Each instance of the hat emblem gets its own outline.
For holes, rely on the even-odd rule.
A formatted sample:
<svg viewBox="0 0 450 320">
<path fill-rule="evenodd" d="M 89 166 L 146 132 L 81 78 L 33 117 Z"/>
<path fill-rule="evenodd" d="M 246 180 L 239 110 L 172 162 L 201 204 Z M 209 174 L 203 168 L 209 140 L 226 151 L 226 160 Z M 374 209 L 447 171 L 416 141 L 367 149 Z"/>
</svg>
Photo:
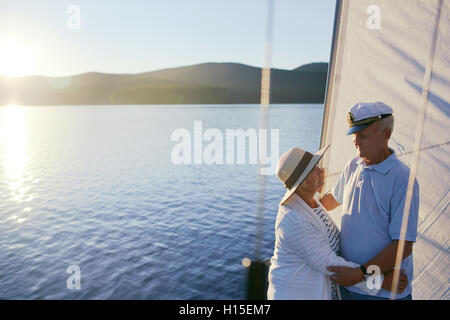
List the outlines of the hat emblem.
<svg viewBox="0 0 450 320">
<path fill-rule="evenodd" d="M 349 111 L 347 119 L 349 123 L 354 122 L 354 115 L 350 112 Z"/>
</svg>

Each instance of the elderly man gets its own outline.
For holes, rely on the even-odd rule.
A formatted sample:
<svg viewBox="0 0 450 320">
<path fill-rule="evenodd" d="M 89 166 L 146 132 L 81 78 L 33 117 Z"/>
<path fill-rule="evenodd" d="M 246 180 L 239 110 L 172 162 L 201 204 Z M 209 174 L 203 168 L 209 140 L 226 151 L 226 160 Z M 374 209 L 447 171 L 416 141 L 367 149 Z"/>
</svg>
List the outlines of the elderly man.
<svg viewBox="0 0 450 320">
<path fill-rule="evenodd" d="M 376 103 L 359 103 L 352 107 L 348 115 L 349 129 L 347 135 L 353 134 L 353 142 L 357 150 L 358 156 L 349 161 L 342 172 L 337 183 L 332 191 L 324 195 L 320 200 L 327 210 L 332 210 L 342 204 L 341 241 L 341 255 L 344 259 L 361 264 L 360 268 L 336 267 L 329 267 L 328 270 L 336 273 L 330 278 L 341 285 L 342 298 L 352 300 L 387 299 L 391 296 L 389 291 L 381 289 L 375 297 L 368 296 L 361 290 L 353 285 L 370 276 L 366 269 L 372 265 L 378 266 L 383 273 L 387 272 L 394 267 L 399 241 L 410 169 L 398 159 L 394 151 L 387 146 L 392 133 L 394 121 L 392 108 L 381 102 Z M 409 281 L 407 287 L 396 298 L 412 300 L 413 261 L 412 252 L 413 243 L 416 241 L 419 203 L 419 189 L 417 181 L 415 181 L 405 237 L 405 246 L 401 267 L 405 272 Z"/>
</svg>

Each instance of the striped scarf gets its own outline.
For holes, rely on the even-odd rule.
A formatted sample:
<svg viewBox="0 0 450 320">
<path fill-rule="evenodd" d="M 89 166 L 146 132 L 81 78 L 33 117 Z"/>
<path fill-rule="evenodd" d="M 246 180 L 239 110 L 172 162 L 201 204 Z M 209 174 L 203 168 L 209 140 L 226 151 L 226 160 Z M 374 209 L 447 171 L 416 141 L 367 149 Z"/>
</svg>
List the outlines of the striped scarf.
<svg viewBox="0 0 450 320">
<path fill-rule="evenodd" d="M 314 213 L 318 216 L 320 220 L 327 229 L 328 239 L 331 247 L 334 252 L 339 256 L 340 244 L 340 233 L 337 227 L 333 221 L 329 217 L 327 213 L 323 210 L 321 206 L 316 207 L 318 208 L 313 208 Z M 331 281 L 331 296 L 332 300 L 338 300 L 337 285 L 334 281 Z"/>
</svg>

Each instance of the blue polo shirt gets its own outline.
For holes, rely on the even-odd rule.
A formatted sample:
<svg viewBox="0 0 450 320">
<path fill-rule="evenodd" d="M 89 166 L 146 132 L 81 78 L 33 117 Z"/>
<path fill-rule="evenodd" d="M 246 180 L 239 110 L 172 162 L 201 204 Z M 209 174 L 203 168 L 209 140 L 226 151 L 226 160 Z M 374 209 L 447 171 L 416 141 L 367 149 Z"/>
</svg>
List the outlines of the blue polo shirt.
<svg viewBox="0 0 450 320">
<path fill-rule="evenodd" d="M 368 262 L 394 240 L 399 240 L 410 169 L 403 162 L 399 161 L 394 151 L 391 150 L 392 154 L 382 162 L 375 165 L 367 166 L 361 157 L 357 157 L 348 162 L 332 192 L 333 196 L 342 206 L 341 235 L 341 256 L 348 261 L 352 261 L 361 264 Z M 416 179 L 413 193 L 405 240 L 416 242 L 419 204 L 419 187 Z M 413 279 L 413 259 L 412 254 L 402 261 L 401 267 L 408 277 L 408 286 L 402 294 L 397 294 L 396 298 L 402 298 L 410 294 L 412 290 L 411 284 Z M 377 296 L 389 298 L 390 292 L 381 288 Z M 346 288 L 353 292 L 361 294 L 368 294 L 353 286 Z"/>
</svg>

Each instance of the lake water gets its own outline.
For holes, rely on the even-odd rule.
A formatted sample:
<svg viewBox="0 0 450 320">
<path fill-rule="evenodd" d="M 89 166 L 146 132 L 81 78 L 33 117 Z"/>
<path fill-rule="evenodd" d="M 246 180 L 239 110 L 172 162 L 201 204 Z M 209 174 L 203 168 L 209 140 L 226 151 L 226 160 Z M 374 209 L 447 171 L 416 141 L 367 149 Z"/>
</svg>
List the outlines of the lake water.
<svg viewBox="0 0 450 320">
<path fill-rule="evenodd" d="M 184 128 L 194 134 L 194 121 L 201 121 L 203 130 L 214 128 L 225 134 L 227 129 L 259 129 L 261 109 L 256 105 L 179 106 L 64 106 L 42 107 L 0 107 L 0 299 L 246 299 L 246 271 L 241 259 L 254 256 L 259 220 L 263 228 L 263 258 L 272 256 L 274 243 L 274 224 L 279 202 L 285 189 L 274 175 L 264 176 L 264 216 L 259 219 L 257 209 L 259 186 L 258 164 L 174 164 L 170 154 L 177 143 L 170 139 L 176 129 Z M 294 145 L 314 152 L 318 150 L 323 110 L 322 105 L 271 105 L 268 115 L 269 129 L 279 129 L 279 156 Z M 66 270 L 73 264 L 79 267 L 81 289 L 68 289 L 67 280 L 73 275 Z"/>
</svg>

